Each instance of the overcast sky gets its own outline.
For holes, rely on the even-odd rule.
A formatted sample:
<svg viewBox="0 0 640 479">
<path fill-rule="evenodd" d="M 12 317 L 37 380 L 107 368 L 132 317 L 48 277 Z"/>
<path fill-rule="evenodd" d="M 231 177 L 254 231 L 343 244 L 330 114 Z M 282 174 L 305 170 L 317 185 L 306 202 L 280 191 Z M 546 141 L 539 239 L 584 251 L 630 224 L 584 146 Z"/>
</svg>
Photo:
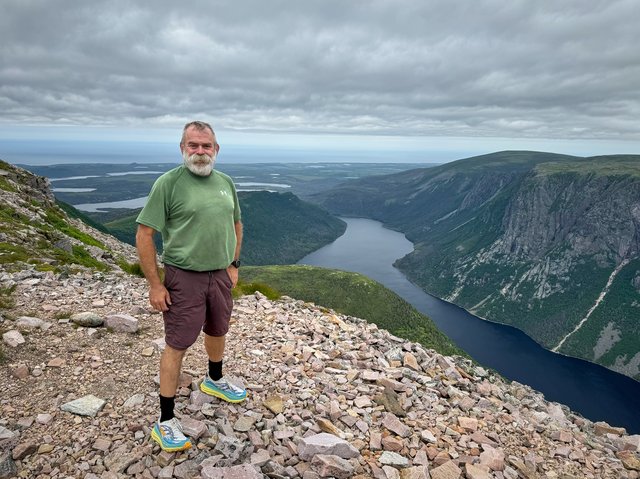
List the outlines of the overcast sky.
<svg viewBox="0 0 640 479">
<path fill-rule="evenodd" d="M 336 136 L 372 144 L 443 145 L 451 138 L 492 150 L 531 145 L 558 151 L 561 144 L 592 148 L 595 153 L 640 153 L 640 2 L 636 0 L 570 0 L 566 1 L 498 0 L 441 1 L 433 0 L 329 0 L 173 1 L 2 0 L 0 10 L 0 138 L 55 132 L 86 135 L 88 130 L 114 133 L 174 130 L 193 118 L 208 120 L 239 143 L 248 138 L 268 138 L 239 133 L 276 133 L 281 142 L 323 142 Z"/>
</svg>

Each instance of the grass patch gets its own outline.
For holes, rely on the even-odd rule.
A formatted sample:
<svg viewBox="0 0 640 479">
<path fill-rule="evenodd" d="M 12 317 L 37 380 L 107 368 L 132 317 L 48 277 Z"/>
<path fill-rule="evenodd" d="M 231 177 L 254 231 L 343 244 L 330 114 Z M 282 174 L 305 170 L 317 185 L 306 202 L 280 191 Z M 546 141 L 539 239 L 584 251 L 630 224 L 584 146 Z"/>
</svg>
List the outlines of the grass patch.
<svg viewBox="0 0 640 479">
<path fill-rule="evenodd" d="M 14 285 L 10 287 L 0 287 L 0 309 L 12 309 L 15 305 L 15 300 L 13 297 L 13 293 L 15 290 L 16 286 Z"/>
<path fill-rule="evenodd" d="M 17 190 L 7 179 L 2 176 L 0 176 L 0 189 L 11 192 L 17 192 Z"/>
<path fill-rule="evenodd" d="M 141 266 L 138 262 L 132 263 L 127 262 L 127 261 L 123 259 L 118 261 L 118 266 L 124 271 L 131 275 L 142 277 L 145 278 L 144 273 Z"/>
<path fill-rule="evenodd" d="M 53 227 L 61 232 L 82 242 L 87 245 L 100 247 L 102 249 L 107 249 L 105 245 L 88 234 L 82 232 L 68 223 L 53 209 L 49 208 L 46 212 L 46 217 L 49 224 Z"/>
<path fill-rule="evenodd" d="M 264 283 L 258 282 L 245 282 L 239 280 L 236 286 L 233 290 L 233 297 L 236 299 L 244 295 L 249 295 L 254 293 L 258 291 L 264 295 L 270 300 L 275 300 L 279 299 L 282 295 L 275 289 L 268 285 Z"/>
<path fill-rule="evenodd" d="M 0 242 L 0 263 L 4 264 L 8 263 L 23 262 L 28 262 L 31 257 L 29 251 L 25 248 L 21 246 L 4 242 Z"/>
</svg>

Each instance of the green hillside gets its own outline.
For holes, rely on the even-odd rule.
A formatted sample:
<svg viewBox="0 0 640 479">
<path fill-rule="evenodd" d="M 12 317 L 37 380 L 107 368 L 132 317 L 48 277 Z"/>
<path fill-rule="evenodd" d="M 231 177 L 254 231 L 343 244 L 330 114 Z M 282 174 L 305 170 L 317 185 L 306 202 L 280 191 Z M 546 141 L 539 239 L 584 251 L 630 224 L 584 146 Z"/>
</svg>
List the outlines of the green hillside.
<svg viewBox="0 0 640 479">
<path fill-rule="evenodd" d="M 288 296 L 321 305 L 341 313 L 364 319 L 381 327 L 400 337 L 415 341 L 446 355 L 466 355 L 443 334 L 428 317 L 419 312 L 396 294 L 378 283 L 360 274 L 303 265 L 287 266 L 243 267 L 240 270 L 240 280 L 246 283 L 263 283 Z"/>
<path fill-rule="evenodd" d="M 253 265 L 276 264 L 292 264 L 311 252 L 331 242 L 344 233 L 346 224 L 316 205 L 302 201 L 291 193 L 275 193 L 264 191 L 252 191 L 238 193 L 242 214 L 242 219 L 244 226 L 244 235 L 242 253 L 243 264 Z M 135 220 L 140 210 L 118 210 L 107 213 L 90 213 L 91 218 L 97 221 L 102 221 L 112 234 L 121 240 L 130 244 L 135 244 L 135 235 L 137 227 Z M 157 244 L 160 250 L 160 235 L 157 235 Z"/>
<path fill-rule="evenodd" d="M 606 296 L 583 326 L 560 347 L 559 352 L 597 362 L 640 379 L 640 347 L 637 322 L 640 310 L 640 270 L 640 155 L 618 155 L 584 158 L 536 152 L 501 152 L 457 161 L 436 167 L 353 181 L 316 196 L 315 200 L 337 214 L 369 217 L 405 234 L 415 244 L 415 251 L 396 262 L 397 266 L 414 282 L 430 293 L 459 305 L 482 317 L 518 327 L 548 349 L 554 349 L 584 318 L 604 291 Z M 610 276 L 623 261 L 630 261 L 607 291 Z"/>
</svg>

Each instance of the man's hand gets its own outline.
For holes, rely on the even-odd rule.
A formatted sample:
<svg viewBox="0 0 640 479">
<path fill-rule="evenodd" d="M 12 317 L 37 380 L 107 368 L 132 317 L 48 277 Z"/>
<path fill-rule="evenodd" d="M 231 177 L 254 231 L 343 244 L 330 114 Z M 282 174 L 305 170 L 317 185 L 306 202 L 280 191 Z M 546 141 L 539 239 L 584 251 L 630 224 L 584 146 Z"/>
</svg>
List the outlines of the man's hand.
<svg viewBox="0 0 640 479">
<path fill-rule="evenodd" d="M 238 280 L 238 272 L 239 270 L 233 266 L 229 266 L 228 268 L 227 266 L 227 272 L 229 276 L 232 281 L 232 288 L 235 288 L 237 284 Z"/>
<path fill-rule="evenodd" d="M 161 284 L 154 286 L 150 287 L 149 292 L 149 301 L 152 307 L 157 310 L 163 312 L 168 311 L 169 307 L 171 304 L 171 299 L 168 290 Z"/>
</svg>

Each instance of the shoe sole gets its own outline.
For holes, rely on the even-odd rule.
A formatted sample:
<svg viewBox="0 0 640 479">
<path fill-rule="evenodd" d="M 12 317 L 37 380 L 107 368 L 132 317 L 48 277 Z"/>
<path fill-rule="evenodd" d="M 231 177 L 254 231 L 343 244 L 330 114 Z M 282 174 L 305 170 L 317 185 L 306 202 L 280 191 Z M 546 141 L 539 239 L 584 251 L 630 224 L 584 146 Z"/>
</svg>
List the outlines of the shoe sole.
<svg viewBox="0 0 640 479">
<path fill-rule="evenodd" d="M 152 439 L 160 446 L 162 450 L 169 452 L 175 452 L 180 451 L 191 448 L 191 442 L 188 442 L 181 446 L 173 446 L 175 447 L 168 446 L 164 446 L 161 439 L 154 428 L 151 433 Z"/>
<path fill-rule="evenodd" d="M 239 403 L 245 400 L 246 396 L 242 398 L 238 399 L 232 399 L 217 391 L 212 389 L 207 388 L 202 382 L 200 385 L 200 390 L 206 394 L 216 397 L 230 403 Z"/>
</svg>

